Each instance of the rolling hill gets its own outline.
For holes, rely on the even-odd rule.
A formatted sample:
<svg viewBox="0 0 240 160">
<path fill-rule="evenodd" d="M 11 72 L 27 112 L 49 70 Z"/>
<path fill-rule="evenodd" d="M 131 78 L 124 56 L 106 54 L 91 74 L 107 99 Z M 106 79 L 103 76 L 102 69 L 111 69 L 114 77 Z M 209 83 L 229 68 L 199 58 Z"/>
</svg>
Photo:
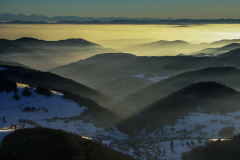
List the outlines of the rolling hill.
<svg viewBox="0 0 240 160">
<path fill-rule="evenodd" d="M 204 57 L 182 56 L 173 56 L 153 57 L 149 57 L 145 56 L 143 57 L 125 53 L 107 53 L 94 56 L 84 60 L 81 60 L 77 62 L 55 68 L 49 71 L 65 77 L 73 79 L 79 82 L 89 86 L 94 87 L 103 83 L 109 81 L 113 79 L 125 78 L 130 77 L 141 74 L 155 74 L 160 77 L 172 76 L 180 73 L 189 71 L 194 70 L 201 69 L 205 67 L 215 66 L 215 61 L 213 57 Z"/>
<path fill-rule="evenodd" d="M 114 102 L 114 100 L 113 99 L 103 94 L 84 85 L 78 83 L 70 79 L 65 78 L 49 72 L 43 72 L 35 70 L 19 67 L 3 66 L 1 66 L 6 68 L 8 69 L 1 70 L 0 73 L 0 77 L 2 77 L 16 81 L 20 83 L 29 84 L 27 85 L 36 86 L 40 85 L 51 89 L 58 89 L 70 92 L 76 94 L 80 94 L 81 96 L 89 98 L 95 101 L 101 105 L 105 107 L 110 107 L 108 106 Z"/>
<path fill-rule="evenodd" d="M 231 50 L 233 50 L 239 48 L 240 48 L 240 44 L 238 43 L 232 43 L 230 44 L 229 44 L 225 46 L 218 48 L 206 48 L 200 51 L 193 53 L 193 55 L 198 55 L 202 53 L 204 53 L 208 55 L 214 55 L 214 56 L 225 53 Z"/>
<path fill-rule="evenodd" d="M 0 50 L 5 53 L 3 57 L 7 60 L 13 62 L 17 62 L 39 70 L 45 70 L 56 67 L 60 65 L 67 64 L 72 62 L 78 59 L 86 58 L 100 53 L 109 51 L 113 51 L 113 50 L 105 48 L 99 45 L 100 44 L 93 43 L 83 39 L 71 39 L 55 41 L 48 41 L 27 37 L 23 37 L 15 40 L 0 39 Z"/>
<path fill-rule="evenodd" d="M 128 118 L 128 120 L 132 122 L 134 127 L 135 127 L 140 131 L 145 128 L 151 133 L 160 128 L 167 125 L 174 126 L 178 121 L 176 120 L 180 118 L 189 115 L 189 113 L 194 112 L 213 114 L 213 113 L 225 115 L 230 112 L 236 112 L 240 110 L 240 104 L 239 106 L 240 98 L 240 93 L 228 87 L 218 83 L 214 82 L 200 82 L 195 84 L 190 85 L 172 93 L 160 99 L 146 107 L 141 110 Z"/>
<path fill-rule="evenodd" d="M 18 83 L 6 79 L 0 78 L 0 94 L 1 104 L 0 110 L 3 110 L 0 114 L 1 119 L 0 128 L 1 128 L 0 133 L 5 130 L 8 130 L 3 128 L 5 128 L 13 124 L 23 127 L 33 127 L 42 126 L 52 128 L 56 128 L 79 133 L 86 135 L 90 137 L 93 137 L 99 134 L 104 134 L 105 129 L 107 134 L 109 132 L 107 130 L 111 129 L 115 130 L 117 126 L 116 132 L 120 130 L 130 135 L 132 131 L 128 129 L 129 127 L 129 122 L 122 118 L 118 115 L 99 105 L 94 101 L 88 98 L 62 90 L 58 89 L 50 90 L 44 86 L 38 85 L 36 88 L 25 84 Z"/>
<path fill-rule="evenodd" d="M 117 103 L 115 108 L 119 110 L 117 111 L 122 115 L 126 116 L 138 111 L 138 110 L 143 108 L 158 100 L 159 99 L 164 97 L 171 93 L 189 85 L 193 84 L 198 82 L 213 81 L 226 85 L 237 90 L 240 90 L 240 70 L 237 69 L 232 67 L 214 67 L 212 68 L 207 68 L 199 70 L 183 73 L 166 79 L 159 82 L 157 82 L 138 91 L 134 93 L 123 98 L 124 102 L 121 107 Z"/>
</svg>

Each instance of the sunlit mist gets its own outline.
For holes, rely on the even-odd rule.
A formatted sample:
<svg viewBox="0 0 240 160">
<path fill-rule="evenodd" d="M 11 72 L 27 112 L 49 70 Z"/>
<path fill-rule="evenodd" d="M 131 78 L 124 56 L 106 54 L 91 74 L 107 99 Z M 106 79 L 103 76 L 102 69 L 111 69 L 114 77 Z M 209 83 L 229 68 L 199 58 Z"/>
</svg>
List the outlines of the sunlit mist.
<svg viewBox="0 0 240 160">
<path fill-rule="evenodd" d="M 116 49 L 120 51 L 124 48 L 134 45 L 162 40 L 174 41 L 175 40 L 182 40 L 186 41 L 190 43 L 195 43 L 210 42 L 223 39 L 235 39 L 240 37 L 239 24 L 223 24 L 219 25 L 215 24 L 209 25 L 196 25 L 186 26 L 160 25 L 54 25 L 49 24 L 47 25 L 1 25 L 0 30 L 0 38 L 13 39 L 24 37 L 32 37 L 45 40 L 57 40 L 71 38 L 82 38 L 92 42 L 97 43 L 105 47 Z"/>
</svg>

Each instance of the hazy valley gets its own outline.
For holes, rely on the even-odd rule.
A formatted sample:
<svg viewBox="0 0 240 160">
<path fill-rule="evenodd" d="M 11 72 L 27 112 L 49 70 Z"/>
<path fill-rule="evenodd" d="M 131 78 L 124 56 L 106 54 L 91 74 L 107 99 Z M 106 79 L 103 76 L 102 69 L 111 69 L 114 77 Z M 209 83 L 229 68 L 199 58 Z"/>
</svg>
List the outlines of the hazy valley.
<svg viewBox="0 0 240 160">
<path fill-rule="evenodd" d="M 41 145 L 51 148 L 55 142 L 58 147 L 50 153 L 57 156 L 64 149 L 69 155 L 89 159 L 169 159 L 184 160 L 197 159 L 211 159 L 216 156 L 217 149 L 222 150 L 219 154 L 219 159 L 224 158 L 224 154 L 230 154 L 236 158 L 238 150 L 224 149 L 225 145 L 229 148 L 238 147 L 240 127 L 240 40 L 234 36 L 230 38 L 217 38 L 208 42 L 198 39 L 202 43 L 194 43 L 188 38 L 179 40 L 179 37 L 168 39 L 146 39 L 136 36 L 137 41 L 127 44 L 130 40 L 124 41 L 124 36 L 114 42 L 112 38 L 93 41 L 85 38 L 84 36 L 61 38 L 55 40 L 32 37 L 4 38 L 0 39 L 0 137 L 1 143 L 0 156 L 11 159 L 16 155 L 23 159 L 27 154 L 30 158 L 35 154 L 41 154 L 33 149 L 29 155 L 23 150 L 19 152 L 13 147 L 9 152 L 8 148 L 14 144 L 20 148 L 24 147 L 23 139 L 27 137 L 26 142 L 36 148 L 33 142 L 40 143 L 39 139 L 45 142 Z M 120 34 L 112 35 L 106 32 L 99 37 L 115 36 Z M 49 153 L 44 151 L 42 159 L 49 157 Z M 87 154 L 79 153 L 79 147 L 83 149 Z M 71 151 L 64 147 L 65 144 L 72 147 Z M 136 26 L 140 31 L 147 26 Z M 127 34 L 123 27 L 120 32 Z M 181 28 L 188 30 L 192 26 Z M 87 32 L 92 31 L 92 25 Z M 106 157 L 99 157 L 95 155 L 103 155 Z M 59 134 L 55 139 L 51 138 Z M 104 26 L 100 26 L 100 31 Z"/>
</svg>

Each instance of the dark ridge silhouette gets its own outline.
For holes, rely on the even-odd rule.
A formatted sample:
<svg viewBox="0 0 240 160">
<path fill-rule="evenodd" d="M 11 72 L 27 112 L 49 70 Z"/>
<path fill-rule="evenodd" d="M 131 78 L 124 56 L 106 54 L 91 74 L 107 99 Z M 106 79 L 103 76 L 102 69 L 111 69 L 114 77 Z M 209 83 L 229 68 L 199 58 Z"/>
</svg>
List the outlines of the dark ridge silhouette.
<svg viewBox="0 0 240 160">
<path fill-rule="evenodd" d="M 187 27 L 188 25 L 195 24 L 236 24 L 240 23 L 240 19 L 187 19 L 177 19 L 169 18 L 165 19 L 157 18 L 137 18 L 115 17 L 99 17 L 95 18 L 93 17 L 88 17 L 66 16 L 59 16 L 49 17 L 42 15 L 32 14 L 28 16 L 23 14 L 18 14 L 18 15 L 10 13 L 2 13 L 4 14 L 0 14 L 0 21 L 16 21 L 16 23 L 18 23 L 22 21 L 26 23 L 38 23 L 47 23 L 43 21 L 61 21 L 58 23 L 64 23 L 64 24 L 68 23 L 73 24 L 174 24 L 179 25 L 182 27 Z"/>
<path fill-rule="evenodd" d="M 55 41 L 50 41 L 40 40 L 35 38 L 29 37 L 23 37 L 15 40 L 11 40 L 1 39 L 0 42 L 3 41 L 7 41 L 13 45 L 37 45 L 44 46 L 42 45 L 55 46 L 86 46 L 90 46 L 101 47 L 101 45 L 94 43 L 91 42 L 80 38 L 72 39 L 61 40 Z"/>
<path fill-rule="evenodd" d="M 52 160 L 70 160 L 74 159 L 79 160 L 88 160 L 92 159 L 97 160 L 134 160 L 134 158 L 130 156 L 114 150 L 108 147 L 97 142 L 84 139 L 80 136 L 60 130 L 51 129 L 47 128 L 31 128 L 27 129 L 21 129 L 11 133 L 4 137 L 2 141 L 0 151 L 0 155 L 1 159 L 8 160 L 18 159 L 19 160 L 37 159 Z"/>
<path fill-rule="evenodd" d="M 189 112 L 193 112 L 216 113 L 225 114 L 229 112 L 237 112 L 240 108 L 239 104 L 240 102 L 240 93 L 231 88 L 221 84 L 214 82 L 200 82 L 183 88 L 168 95 L 168 96 L 164 97 L 144 108 L 137 113 L 127 118 L 132 122 L 134 127 L 136 127 L 140 132 L 144 128 L 148 129 L 150 133 L 163 126 L 168 125 L 174 125 L 181 116 L 186 116 Z"/>
<path fill-rule="evenodd" d="M 49 18 L 55 21 L 58 21 L 54 24 L 137 24 L 141 25 L 148 24 L 153 24 L 158 25 L 156 24 L 162 25 L 160 24 L 169 25 L 178 25 L 182 27 L 185 27 L 189 25 L 194 25 L 213 24 L 238 24 L 240 23 L 240 19 L 198 19 L 200 20 L 192 19 L 178 19 L 174 20 L 162 19 L 148 19 L 144 20 L 140 19 L 135 19 L 115 18 L 111 19 L 107 18 L 94 18 L 90 17 L 86 20 L 87 19 L 82 19 L 78 20 L 79 18 L 70 19 L 64 18 L 60 16 L 60 19 L 57 15 L 57 18 Z M 7 20 L 11 22 L 0 22 L 0 23 L 5 24 L 49 24 L 44 21 L 49 21 L 49 19 L 39 19 L 41 20 L 35 18 L 27 20 L 18 20 L 22 18 L 11 18 Z M 48 23 L 50 24 L 52 24 L 53 23 Z"/>
<path fill-rule="evenodd" d="M 29 84 L 27 85 L 35 86 L 42 85 L 40 86 L 46 87 L 52 89 L 56 88 L 74 93 L 92 99 L 101 105 L 105 107 L 110 107 L 108 106 L 114 102 L 114 100 L 113 99 L 100 93 L 100 92 L 94 90 L 84 85 L 78 83 L 70 79 L 64 78 L 55 74 L 53 74 L 49 72 L 43 72 L 35 70 L 19 67 L 3 66 L 5 65 L 1 66 L 9 69 L 0 71 L 0 76 L 9 79 L 16 81 L 20 83 Z"/>
<path fill-rule="evenodd" d="M 172 46 L 179 46 L 177 45 L 182 46 L 182 45 L 186 46 L 191 45 L 191 44 L 187 42 L 182 40 L 168 41 L 161 40 L 159 41 L 150 43 L 139 45 L 137 46 L 142 47 L 140 46 L 145 47 L 168 47 L 169 45 Z"/>
<path fill-rule="evenodd" d="M 240 44 L 238 43 L 233 43 L 229 44 L 225 46 L 221 47 L 221 49 L 229 49 L 236 48 L 240 48 Z"/>
<path fill-rule="evenodd" d="M 224 66 L 230 66 L 239 68 L 240 64 L 239 60 L 240 58 L 240 48 L 235 49 L 231 50 L 230 51 L 223 54 L 221 54 L 217 56 L 216 55 L 216 59 L 219 61 L 217 62 Z"/>
<path fill-rule="evenodd" d="M 4 22 L 0 22 L 3 24 L 49 24 L 46 22 L 42 22 L 32 21 L 28 21 L 14 20 L 16 21 Z"/>
<path fill-rule="evenodd" d="M 227 160 L 225 159 L 231 160 L 235 160 L 240 159 L 240 154 L 239 156 L 240 148 L 240 133 L 239 135 L 233 136 L 233 138 L 231 140 L 227 141 L 223 141 L 219 140 L 215 142 L 210 142 L 205 146 L 200 146 L 195 148 L 191 151 L 183 153 L 181 157 L 182 157 L 183 160 L 211 160 L 215 159 L 220 160 Z"/>
<path fill-rule="evenodd" d="M 228 52 L 231 50 L 233 50 L 239 48 L 240 48 L 240 44 L 238 43 L 230 43 L 232 44 L 228 44 L 222 47 L 218 48 L 206 48 L 200 51 L 194 53 L 193 55 L 196 56 L 200 54 L 212 55 L 216 55 L 214 56 Z"/>
<path fill-rule="evenodd" d="M 237 59 L 239 58 L 240 54 L 240 48 L 236 48 L 236 49 L 231 50 L 223 54 L 216 56 L 218 58 L 229 58 L 227 59 L 233 58 L 231 60 L 234 60 L 234 58 Z"/>
<path fill-rule="evenodd" d="M 25 42 L 23 41 L 28 42 L 32 42 L 33 41 L 37 42 L 41 42 L 44 40 L 39 40 L 35 38 L 29 37 L 24 37 L 14 40 L 17 42 Z"/>
<path fill-rule="evenodd" d="M 232 40 L 226 39 L 222 39 L 224 40 L 215 41 L 210 44 L 224 44 L 224 45 L 232 43 L 240 43 L 240 39 L 230 39 Z"/>
</svg>

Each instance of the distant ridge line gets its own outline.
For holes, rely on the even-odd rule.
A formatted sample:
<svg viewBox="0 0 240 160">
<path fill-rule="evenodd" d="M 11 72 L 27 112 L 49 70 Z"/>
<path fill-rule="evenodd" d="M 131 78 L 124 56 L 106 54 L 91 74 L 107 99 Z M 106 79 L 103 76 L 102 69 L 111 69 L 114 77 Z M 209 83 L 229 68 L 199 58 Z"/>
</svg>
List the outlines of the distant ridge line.
<svg viewBox="0 0 240 160">
<path fill-rule="evenodd" d="M 52 22 L 46 21 L 48 20 L 38 21 L 32 21 L 18 20 L 0 22 L 0 24 L 137 24 L 141 25 L 142 24 L 146 24 L 173 25 L 181 25 L 178 27 L 188 27 L 188 25 L 201 24 L 240 24 L 240 19 L 201 19 L 197 20 L 193 19 L 186 19 L 166 20 L 143 20 L 139 19 L 135 20 L 121 20 L 115 19 L 117 20 L 83 20 L 85 21 L 77 20 L 63 20 Z M 1 21 L 1 17 L 0 16 L 0 21 Z"/>
</svg>

